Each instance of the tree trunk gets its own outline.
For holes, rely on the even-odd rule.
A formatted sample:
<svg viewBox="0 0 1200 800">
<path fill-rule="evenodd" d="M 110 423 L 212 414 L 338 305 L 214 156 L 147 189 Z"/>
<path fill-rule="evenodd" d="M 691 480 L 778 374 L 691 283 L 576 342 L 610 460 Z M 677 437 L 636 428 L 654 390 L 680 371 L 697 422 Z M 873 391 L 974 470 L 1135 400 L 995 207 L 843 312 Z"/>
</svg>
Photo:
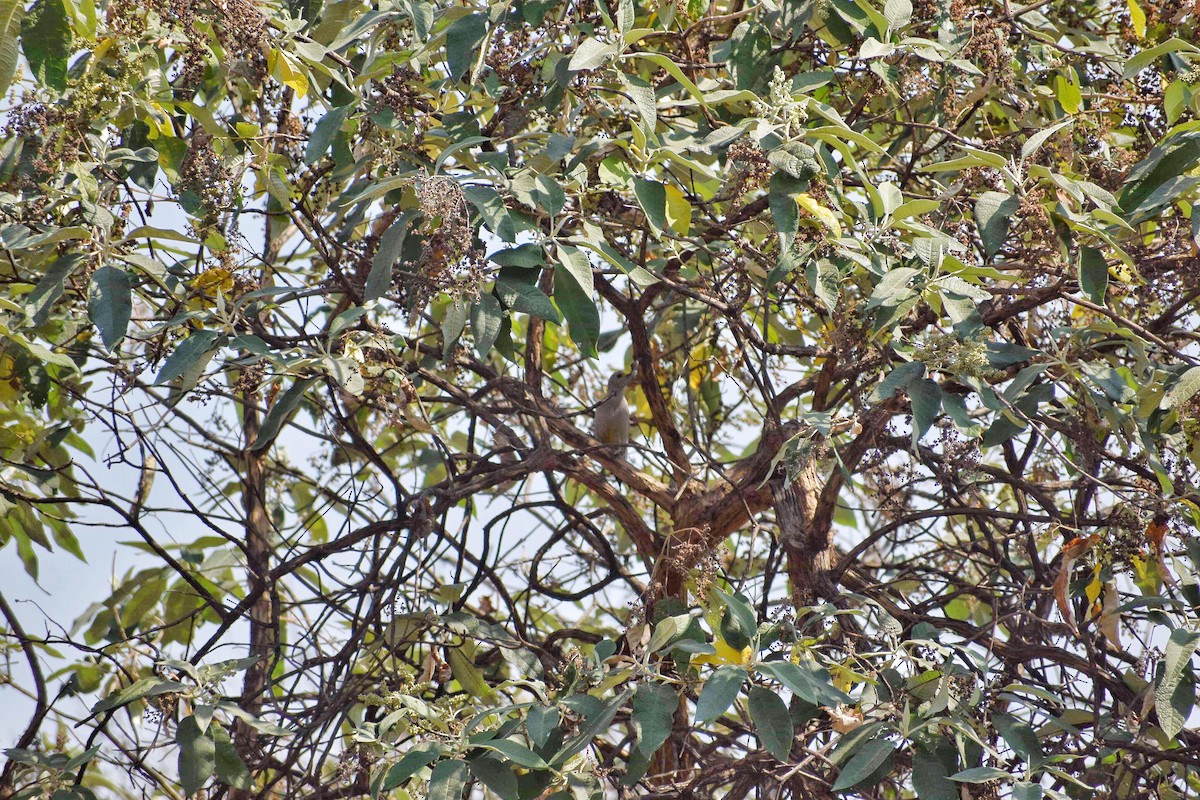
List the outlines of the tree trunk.
<svg viewBox="0 0 1200 800">
<path fill-rule="evenodd" d="M 785 554 L 793 604 L 797 608 L 810 605 L 820 596 L 828 593 L 829 573 L 834 564 L 834 551 L 832 537 L 832 515 L 819 514 L 822 483 L 814 457 L 797 478 L 791 481 L 782 476 L 773 479 L 770 483 L 779 539 Z"/>
<path fill-rule="evenodd" d="M 249 580 L 248 593 L 257 597 L 250 609 L 250 633 L 249 654 L 260 659 L 246 671 L 239 705 L 249 713 L 258 716 L 263 704 L 263 694 L 274 663 L 278 642 L 278 637 L 274 588 L 269 581 L 274 536 L 266 504 L 266 463 L 267 448 L 257 451 L 251 449 L 258 435 L 260 424 L 256 392 L 246 391 L 243 395 L 244 422 L 243 479 L 244 533 Z M 235 743 L 238 752 L 254 774 L 259 752 L 257 732 L 250 726 L 239 720 L 236 726 Z M 235 800 L 244 800 L 252 795 L 251 791 L 234 789 L 229 796 Z"/>
</svg>

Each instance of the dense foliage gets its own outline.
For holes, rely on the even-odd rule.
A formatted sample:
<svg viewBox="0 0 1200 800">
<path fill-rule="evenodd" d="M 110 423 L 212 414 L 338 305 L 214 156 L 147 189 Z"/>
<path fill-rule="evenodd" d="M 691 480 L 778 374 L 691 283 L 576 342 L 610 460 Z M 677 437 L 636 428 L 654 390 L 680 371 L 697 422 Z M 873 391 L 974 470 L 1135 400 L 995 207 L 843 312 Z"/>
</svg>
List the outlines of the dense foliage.
<svg viewBox="0 0 1200 800">
<path fill-rule="evenodd" d="M 36 579 L 51 549 L 110 563 L 87 539 L 92 530 L 120 530 L 122 573 L 80 620 L 56 619 L 0 589 L 8 697 L 33 710 L 0 776 L 0 797 L 460 798 L 465 791 L 512 800 L 618 797 L 1171 798 L 1200 793 L 1200 731 L 1193 729 L 1200 525 L 1200 255 L 1200 54 L 1196 5 L 1171 0 L 1043 0 L 1024 6 L 985 0 L 505 0 L 282 0 L 0 0 L 0 80 L 10 91 L 0 154 L 0 540 Z M 590 418 L 624 371 L 635 425 L 628 447 L 593 439 Z"/>
</svg>

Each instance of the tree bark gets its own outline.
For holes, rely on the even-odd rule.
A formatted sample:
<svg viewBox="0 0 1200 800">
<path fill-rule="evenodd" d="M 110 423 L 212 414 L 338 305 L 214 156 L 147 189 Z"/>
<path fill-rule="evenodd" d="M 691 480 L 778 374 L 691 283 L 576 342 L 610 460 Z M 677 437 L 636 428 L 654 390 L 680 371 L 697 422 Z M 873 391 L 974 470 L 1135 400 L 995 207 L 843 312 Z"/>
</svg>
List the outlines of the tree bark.
<svg viewBox="0 0 1200 800">
<path fill-rule="evenodd" d="M 239 704 L 246 712 L 258 716 L 263 704 L 263 695 L 274 662 L 278 644 L 275 590 L 269 583 L 274 535 L 266 504 L 266 458 L 268 449 L 252 450 L 260 428 L 257 392 L 247 390 L 243 395 L 244 422 L 243 429 L 245 447 L 242 454 L 244 470 L 242 484 L 245 549 L 249 579 L 247 591 L 258 598 L 249 610 L 250 628 L 249 655 L 260 659 L 246 671 Z M 253 772 L 260 755 L 257 732 L 239 719 L 235 732 L 235 748 Z M 246 800 L 252 795 L 252 791 L 233 789 L 230 794 L 231 800 Z"/>
</svg>

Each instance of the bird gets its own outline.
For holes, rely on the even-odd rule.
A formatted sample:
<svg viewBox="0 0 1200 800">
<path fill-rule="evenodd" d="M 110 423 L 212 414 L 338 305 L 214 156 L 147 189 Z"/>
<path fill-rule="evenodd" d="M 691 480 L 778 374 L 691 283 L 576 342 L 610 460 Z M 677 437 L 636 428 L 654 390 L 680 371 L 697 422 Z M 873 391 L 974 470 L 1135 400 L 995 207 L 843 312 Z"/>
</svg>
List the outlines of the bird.
<svg viewBox="0 0 1200 800">
<path fill-rule="evenodd" d="M 598 440 L 607 445 L 621 445 L 617 453 L 623 456 L 630 437 L 630 408 L 624 394 L 625 389 L 633 378 L 633 373 L 617 372 L 610 377 L 605 398 L 597 406 L 594 413 L 593 434 Z"/>
</svg>

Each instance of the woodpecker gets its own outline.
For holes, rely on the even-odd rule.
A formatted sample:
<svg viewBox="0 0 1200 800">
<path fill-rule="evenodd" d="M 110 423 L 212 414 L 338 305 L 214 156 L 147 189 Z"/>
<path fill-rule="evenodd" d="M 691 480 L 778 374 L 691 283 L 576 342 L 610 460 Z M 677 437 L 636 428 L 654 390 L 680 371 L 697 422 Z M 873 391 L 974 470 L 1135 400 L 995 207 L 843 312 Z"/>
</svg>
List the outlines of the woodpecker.
<svg viewBox="0 0 1200 800">
<path fill-rule="evenodd" d="M 603 443 L 609 445 L 623 445 L 617 452 L 623 456 L 630 434 L 630 408 L 624 396 L 625 389 L 633 378 L 633 373 L 616 372 L 610 377 L 605 398 L 595 409 L 593 431 L 594 436 Z"/>
</svg>

